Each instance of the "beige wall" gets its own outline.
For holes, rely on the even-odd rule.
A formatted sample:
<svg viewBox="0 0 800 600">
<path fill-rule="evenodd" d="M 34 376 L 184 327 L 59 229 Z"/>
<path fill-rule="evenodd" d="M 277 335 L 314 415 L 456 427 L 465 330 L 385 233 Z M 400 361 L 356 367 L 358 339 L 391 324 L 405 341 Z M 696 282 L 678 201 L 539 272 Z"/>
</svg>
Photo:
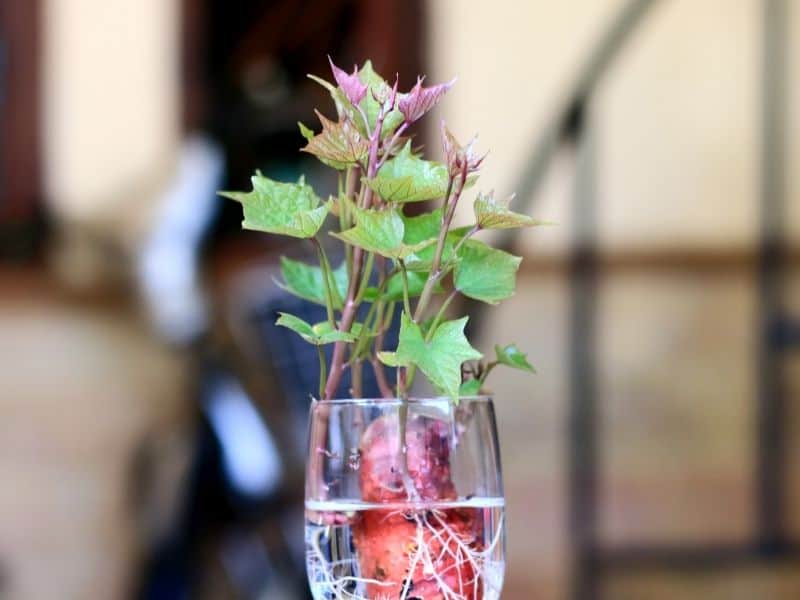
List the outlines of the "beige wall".
<svg viewBox="0 0 800 600">
<path fill-rule="evenodd" d="M 593 109 L 597 125 L 600 236 L 605 245 L 614 249 L 656 249 L 663 248 L 730 249 L 753 243 L 757 216 L 761 3 L 754 0 L 671 0 L 657 5 L 603 84 Z M 541 131 L 592 44 L 622 0 L 547 2 L 444 0 L 429 3 L 435 77 L 459 76 L 457 88 L 443 105 L 443 114 L 456 132 L 465 138 L 478 130 L 482 148 L 492 150 L 483 175 L 484 187 L 510 193 L 535 133 Z M 535 215 L 558 221 L 561 225 L 527 237 L 535 251 L 556 251 L 564 247 L 569 228 L 570 163 L 557 164 L 536 204 Z M 795 99 L 800 91 L 800 43 L 794 39 L 789 62 L 792 71 L 790 91 Z M 789 190 L 796 222 L 800 222 L 796 189 L 800 154 L 793 151 L 788 170 L 795 183 Z M 800 120 L 793 119 L 787 133 L 795 147 L 800 137 Z M 792 2 L 791 29 L 800 32 L 800 7 Z"/>
<path fill-rule="evenodd" d="M 173 158 L 178 136 L 178 0 L 47 0 L 44 4 L 44 133 L 46 193 L 57 215 L 68 221 L 90 222 L 116 215 L 116 220 L 135 221 L 148 203 Z"/>
<path fill-rule="evenodd" d="M 615 250 L 684 246 L 715 249 L 745 246 L 753 242 L 756 214 L 760 40 L 760 3 L 756 0 L 672 0 L 658 4 L 603 85 L 594 107 L 599 155 L 600 234 L 604 243 Z M 171 165 L 178 136 L 178 4 L 176 0 L 48 0 L 45 4 L 45 122 L 46 190 L 57 214 L 68 220 L 101 220 L 119 213 L 141 220 L 151 199 Z M 542 131 L 596 37 L 623 0 L 544 2 L 437 0 L 429 4 L 433 78 L 460 77 L 457 86 L 441 110 L 454 131 L 464 139 L 478 131 L 481 147 L 491 151 L 483 176 L 484 188 L 510 193 L 536 133 Z M 526 241 L 534 251 L 555 252 L 564 248 L 569 227 L 570 162 L 558 162 L 537 202 L 535 213 L 562 225 L 537 232 Z M 800 119 L 793 118 L 789 126 L 791 199 L 798 195 Z M 800 97 L 800 38 L 792 36 L 790 97 Z M 800 240 L 800 202 L 794 201 L 789 222 Z M 800 7 L 790 2 L 792 30 L 800 32 Z"/>
</svg>

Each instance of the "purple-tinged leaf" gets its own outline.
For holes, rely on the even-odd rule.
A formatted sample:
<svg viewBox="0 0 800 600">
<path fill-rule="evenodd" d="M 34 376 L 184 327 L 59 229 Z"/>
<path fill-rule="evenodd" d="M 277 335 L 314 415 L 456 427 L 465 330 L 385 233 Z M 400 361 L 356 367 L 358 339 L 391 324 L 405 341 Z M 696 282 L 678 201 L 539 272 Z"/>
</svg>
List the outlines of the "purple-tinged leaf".
<svg viewBox="0 0 800 600">
<path fill-rule="evenodd" d="M 525 215 L 511 211 L 508 206 L 514 196 L 501 200 L 495 200 L 493 191 L 488 194 L 479 193 L 474 202 L 474 212 L 477 226 L 483 229 L 507 229 L 543 225 L 547 223 Z"/>
<path fill-rule="evenodd" d="M 328 57 L 334 77 L 338 85 L 350 102 L 356 107 L 366 95 L 368 86 L 361 81 L 357 67 L 354 66 L 353 74 L 349 74 L 335 65 L 330 57 Z"/>
<path fill-rule="evenodd" d="M 450 88 L 455 83 L 455 79 L 443 84 L 439 84 L 429 87 L 422 87 L 423 78 L 418 78 L 416 85 L 407 93 L 402 96 L 398 102 L 398 108 L 404 116 L 407 123 L 411 124 L 420 118 L 433 108 Z"/>
<path fill-rule="evenodd" d="M 473 147 L 478 136 L 473 137 L 466 146 L 462 146 L 445 125 L 444 121 L 441 122 L 441 130 L 442 142 L 446 161 L 450 175 L 455 176 L 466 170 L 467 174 L 477 171 L 487 155 L 478 156 Z"/>
<path fill-rule="evenodd" d="M 323 131 L 309 139 L 307 130 L 305 131 L 301 127 L 301 132 L 308 140 L 308 144 L 300 150 L 317 156 L 323 163 L 341 171 L 366 159 L 369 149 L 369 143 L 352 123 L 346 118 L 338 122 L 331 121 L 317 111 L 317 115 L 323 127 Z"/>
</svg>

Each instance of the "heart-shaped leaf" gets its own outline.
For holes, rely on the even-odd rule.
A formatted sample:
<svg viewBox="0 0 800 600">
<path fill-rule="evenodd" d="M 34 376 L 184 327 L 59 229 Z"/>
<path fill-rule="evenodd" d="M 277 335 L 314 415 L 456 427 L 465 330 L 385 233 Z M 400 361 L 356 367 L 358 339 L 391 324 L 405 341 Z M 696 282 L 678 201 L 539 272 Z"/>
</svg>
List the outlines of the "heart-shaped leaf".
<svg viewBox="0 0 800 600">
<path fill-rule="evenodd" d="M 360 79 L 356 67 L 351 75 L 335 65 L 329 56 L 329 61 L 335 80 L 347 99 L 353 104 L 358 104 L 365 96 L 367 92 L 367 87 Z"/>
<path fill-rule="evenodd" d="M 336 237 L 352 245 L 389 258 L 403 259 L 424 248 L 433 244 L 436 240 L 428 240 L 415 244 L 408 244 L 404 243 L 405 226 L 402 218 L 396 210 L 391 208 L 382 210 L 368 210 L 356 208 L 354 212 L 356 225 L 352 228 L 340 233 L 331 233 Z"/>
<path fill-rule="evenodd" d="M 356 223 L 354 227 L 340 233 L 332 233 L 337 237 L 350 244 L 381 255 L 391 257 L 396 253 L 403 243 L 404 225 L 402 219 L 394 209 L 380 210 L 366 210 L 356 208 L 354 214 Z"/>
<path fill-rule="evenodd" d="M 495 200 L 492 193 L 487 195 L 479 194 L 474 202 L 474 210 L 476 221 L 479 227 L 483 229 L 507 229 L 540 225 L 545 223 L 523 214 L 517 213 L 512 211 L 508 208 L 511 198 L 503 200 Z"/>
<path fill-rule="evenodd" d="M 398 107 L 405 117 L 407 123 L 412 123 L 420 118 L 434 107 L 455 82 L 455 79 L 445 84 L 439 84 L 429 87 L 422 87 L 422 78 L 418 78 L 416 85 L 398 101 Z"/>
<path fill-rule="evenodd" d="M 535 373 L 535 368 L 527 361 L 527 354 L 522 352 L 515 344 L 510 344 L 504 347 L 495 344 L 495 350 L 498 363 L 520 370 Z"/>
<path fill-rule="evenodd" d="M 414 155 L 411 151 L 410 140 L 397 155 L 387 161 L 380 169 L 374 179 L 364 179 L 364 182 L 386 201 L 404 203 L 435 199 L 443 197 L 447 192 L 449 177 L 447 168 L 444 164 L 432 161 L 426 161 Z"/>
<path fill-rule="evenodd" d="M 471 228 L 469 227 L 454 228 L 446 235 L 441 258 L 441 268 L 448 272 L 454 266 L 457 258 L 454 254 L 455 247 Z M 416 271 L 429 272 L 432 268 L 435 252 L 435 240 L 432 240 L 433 243 L 414 252 L 406 257 L 406 266 L 409 271 Z M 423 220 L 417 224 L 421 234 L 426 229 L 424 228 L 433 226 L 433 219 L 426 224 Z M 432 215 L 439 211 L 437 210 L 427 215 Z M 427 216 L 421 214 L 419 218 Z"/>
<path fill-rule="evenodd" d="M 281 271 L 284 282 L 278 282 L 279 286 L 296 296 L 324 306 L 326 302 L 325 293 L 325 285 L 322 269 L 318 266 L 313 266 L 281 256 Z M 338 294 L 334 293 L 334 304 L 333 308 L 341 310 L 342 306 L 340 299 L 346 296 L 348 283 L 346 263 L 343 263 L 333 271 L 333 277 Z"/>
<path fill-rule="evenodd" d="M 426 341 L 419 326 L 404 312 L 401 318 L 401 325 L 397 350 L 393 353 L 381 353 L 379 357 L 388 366 L 409 366 L 414 363 L 441 392 L 451 397 L 454 401 L 458 401 L 462 377 L 461 366 L 465 361 L 481 359 L 482 354 L 470 345 L 463 331 L 469 317 L 442 322 L 435 330 L 430 340 Z"/>
<path fill-rule="evenodd" d="M 389 301 L 398 301 L 402 300 L 404 294 L 402 273 L 394 273 L 388 280 L 380 297 L 384 300 Z M 427 273 L 409 271 L 407 275 L 409 298 L 418 297 L 422 292 L 428 277 Z M 369 287 L 365 292 L 364 298 L 368 301 L 374 301 L 378 299 L 378 288 L 374 287 Z M 441 293 L 442 289 L 441 285 L 437 284 L 433 291 L 436 293 Z"/>
<path fill-rule="evenodd" d="M 458 259 L 455 267 L 454 284 L 457 290 L 466 296 L 491 304 L 495 304 L 513 295 L 515 287 L 516 275 L 521 258 L 500 250 L 492 248 L 482 242 L 475 240 L 467 240 L 458 251 Z"/>
<path fill-rule="evenodd" d="M 323 127 L 323 131 L 309 139 L 307 135 L 309 130 L 302 125 L 301 132 L 308 140 L 308 144 L 300 150 L 316 156 L 321 162 L 339 170 L 344 170 L 366 159 L 369 149 L 369 142 L 348 119 L 343 119 L 338 122 L 331 121 L 317 111 L 317 115 Z"/>
<path fill-rule="evenodd" d="M 305 340 L 314 345 L 323 345 L 338 342 L 346 342 L 350 343 L 354 342 L 357 336 L 357 332 L 353 330 L 349 332 L 342 332 L 332 327 L 330 323 L 326 321 L 312 325 L 301 319 L 293 315 L 281 312 L 275 324 L 287 328 L 297 333 Z"/>
<path fill-rule="evenodd" d="M 408 216 L 402 215 L 404 226 L 404 243 L 412 245 L 430 239 L 437 239 L 442 225 L 442 218 L 443 210 L 440 208 L 433 211 L 414 216 Z"/>
<path fill-rule="evenodd" d="M 302 176 L 297 184 L 276 182 L 258 173 L 251 178 L 253 188 L 252 192 L 218 192 L 221 196 L 235 200 L 242 204 L 244 213 L 243 228 L 301 238 L 309 238 L 315 236 L 324 221 L 329 209 L 327 204 L 320 205 L 320 200 L 310 186 L 306 185 Z"/>
<path fill-rule="evenodd" d="M 470 396 L 476 396 L 480 394 L 481 388 L 481 384 L 480 380 L 476 379 L 470 379 L 463 382 L 460 387 L 459 393 L 461 397 Z"/>
</svg>

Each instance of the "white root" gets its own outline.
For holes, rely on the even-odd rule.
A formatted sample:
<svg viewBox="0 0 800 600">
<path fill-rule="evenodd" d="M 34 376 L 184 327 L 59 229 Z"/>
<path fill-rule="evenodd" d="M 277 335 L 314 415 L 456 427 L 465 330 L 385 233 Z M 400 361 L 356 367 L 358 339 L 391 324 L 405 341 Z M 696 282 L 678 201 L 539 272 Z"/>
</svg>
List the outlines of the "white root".
<svg viewBox="0 0 800 600">
<path fill-rule="evenodd" d="M 408 576 L 404 579 L 398 600 L 406 600 L 413 595 L 412 576 L 420 566 L 424 575 L 434 581 L 444 600 L 484 600 L 478 597 L 478 587 L 483 589 L 483 598 L 498 598 L 500 582 L 489 575 L 496 567 L 496 553 L 503 536 L 504 518 L 500 518 L 496 531 L 489 545 L 480 550 L 475 547 L 477 540 L 474 535 L 465 535 L 454 530 L 447 522 L 445 513 L 438 509 L 423 511 L 395 511 L 387 515 L 386 519 L 400 515 L 414 520 L 416 526 L 409 558 Z M 320 547 L 320 538 L 325 530 L 312 538 L 309 553 L 309 577 L 317 586 L 318 600 L 395 600 L 387 593 L 371 599 L 361 595 L 366 586 L 393 587 L 398 582 L 359 577 L 357 558 L 331 562 L 327 560 Z M 457 574 L 456 581 L 448 583 L 447 578 L 453 573 Z M 464 571 L 471 571 L 472 577 L 468 579 L 464 577 Z M 475 585 L 480 578 L 482 586 Z M 443 568 L 443 562 L 449 564 Z"/>
</svg>

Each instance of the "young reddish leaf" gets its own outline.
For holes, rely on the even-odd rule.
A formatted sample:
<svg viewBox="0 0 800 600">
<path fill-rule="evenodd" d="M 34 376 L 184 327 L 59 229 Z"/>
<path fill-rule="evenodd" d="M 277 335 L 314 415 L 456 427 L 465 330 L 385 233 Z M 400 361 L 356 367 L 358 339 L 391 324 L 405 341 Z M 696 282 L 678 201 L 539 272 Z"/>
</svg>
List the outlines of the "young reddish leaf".
<svg viewBox="0 0 800 600">
<path fill-rule="evenodd" d="M 434 107 L 455 82 L 455 79 L 443 84 L 439 84 L 429 87 L 422 87 L 423 78 L 418 78 L 417 82 L 413 89 L 402 96 L 398 101 L 398 107 L 400 111 L 404 116 L 407 123 L 413 123 Z"/>
<path fill-rule="evenodd" d="M 504 200 L 495 200 L 492 191 L 488 195 L 480 194 L 480 192 L 474 202 L 474 209 L 477 225 L 483 229 L 505 229 L 543 225 L 545 223 L 528 216 L 511 211 L 508 207 L 512 198 L 508 198 Z"/>
<path fill-rule="evenodd" d="M 347 99 L 354 105 L 358 105 L 364 98 L 367 92 L 367 85 L 364 84 L 359 77 L 358 69 L 354 66 L 353 74 L 349 74 L 335 65 L 329 55 L 329 61 L 335 80 Z"/>
<path fill-rule="evenodd" d="M 477 171 L 487 155 L 478 156 L 473 147 L 478 136 L 473 137 L 466 146 L 462 146 L 445 125 L 444 120 L 441 123 L 441 135 L 444 153 L 449 172 L 453 176 L 461 173 L 466 168 L 467 172 L 470 173 Z"/>
<path fill-rule="evenodd" d="M 335 123 L 325 117 L 320 112 L 315 111 L 323 127 L 323 131 L 309 140 L 307 145 L 300 150 L 317 156 L 322 162 L 338 170 L 344 170 L 366 159 L 369 149 L 369 143 L 347 118 Z M 306 134 L 301 128 L 301 133 Z"/>
</svg>

